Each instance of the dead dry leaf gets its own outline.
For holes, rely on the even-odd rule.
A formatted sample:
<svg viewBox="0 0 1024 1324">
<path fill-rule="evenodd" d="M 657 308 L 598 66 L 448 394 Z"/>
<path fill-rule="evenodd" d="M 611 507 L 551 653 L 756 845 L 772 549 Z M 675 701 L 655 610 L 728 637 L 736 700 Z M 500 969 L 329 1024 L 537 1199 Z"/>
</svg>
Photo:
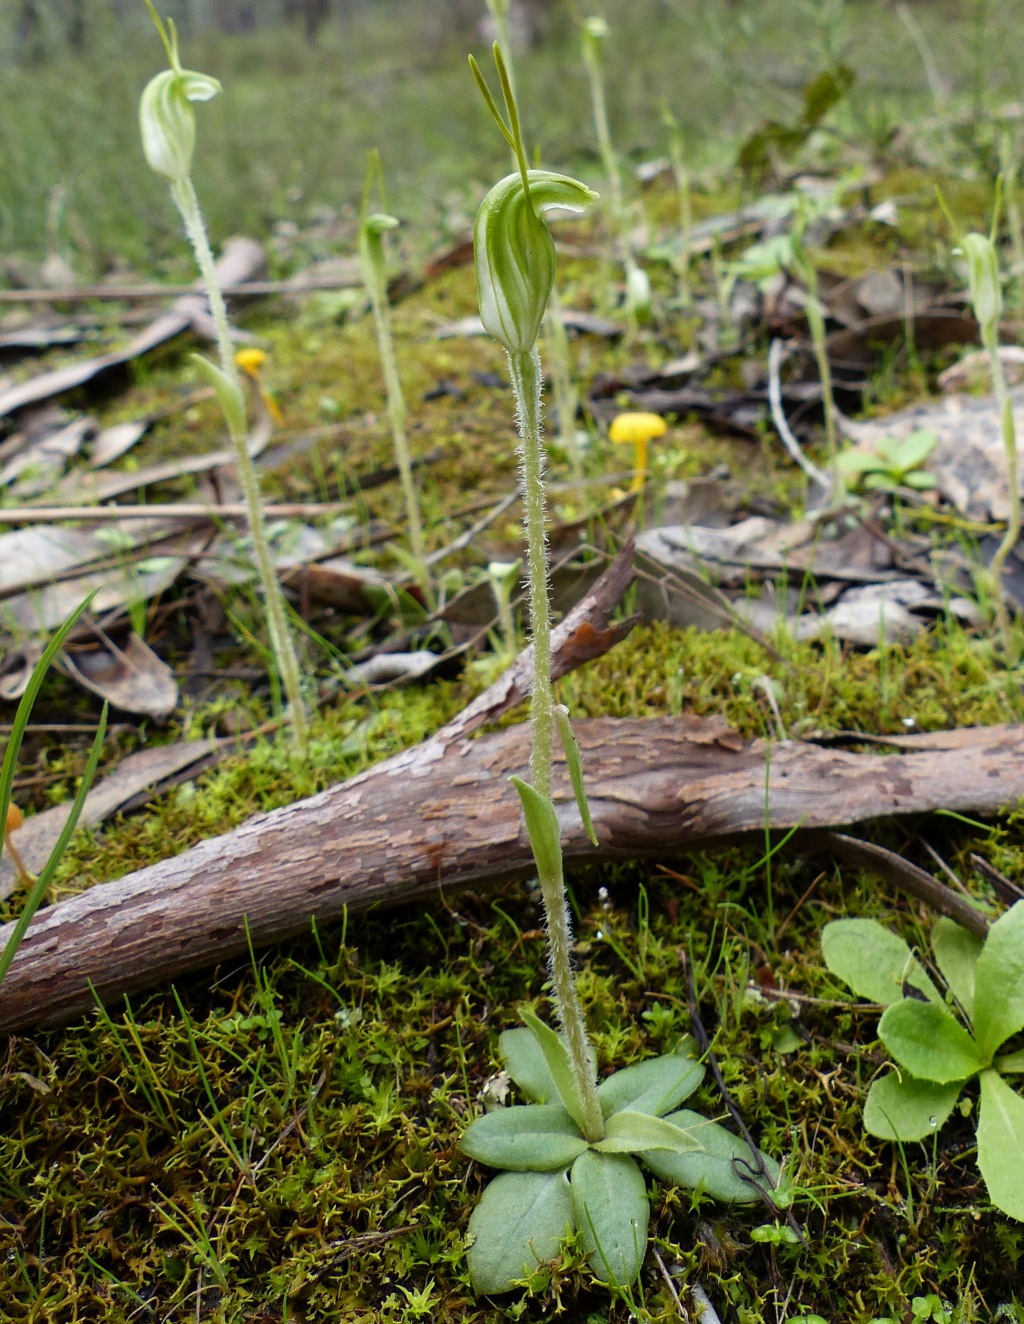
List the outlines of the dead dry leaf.
<svg viewBox="0 0 1024 1324">
<path fill-rule="evenodd" d="M 140 751 L 125 758 L 114 771 L 93 786 L 88 795 L 80 821 L 81 827 L 92 827 L 104 821 L 141 791 L 155 786 L 205 759 L 219 748 L 220 742 L 213 740 L 192 740 Z M 37 872 L 42 868 L 66 821 L 70 808 L 70 803 L 58 805 L 27 818 L 14 834 L 14 843 L 30 872 Z M 8 897 L 17 885 L 17 873 L 5 854 L 0 864 L 0 900 Z"/>
<path fill-rule="evenodd" d="M 156 318 L 121 349 L 82 360 L 38 375 L 24 382 L 0 392 L 0 417 L 80 387 L 166 343 L 191 327 L 208 338 L 213 338 L 205 296 L 199 292 L 177 299 L 169 310 Z M 250 279 L 262 268 L 265 258 L 264 247 L 252 238 L 235 237 L 228 240 L 217 266 L 218 277 L 222 285 L 234 285 Z"/>
<path fill-rule="evenodd" d="M 113 708 L 162 720 L 172 712 L 177 703 L 178 691 L 174 673 L 134 632 L 130 632 L 121 646 L 105 634 L 67 647 L 57 658 L 60 669 L 82 686 L 109 702 Z"/>
</svg>

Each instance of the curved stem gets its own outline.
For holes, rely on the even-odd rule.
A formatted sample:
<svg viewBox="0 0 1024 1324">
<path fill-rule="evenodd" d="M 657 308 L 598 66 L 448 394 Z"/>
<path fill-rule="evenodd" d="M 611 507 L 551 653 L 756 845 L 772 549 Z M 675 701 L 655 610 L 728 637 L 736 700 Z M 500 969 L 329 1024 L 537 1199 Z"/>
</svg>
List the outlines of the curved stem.
<svg viewBox="0 0 1024 1324">
<path fill-rule="evenodd" d="M 271 646 L 290 710 L 296 750 L 304 756 L 308 747 L 308 722 L 302 694 L 299 665 L 286 619 L 281 591 L 267 541 L 259 481 L 245 435 L 238 435 L 229 421 L 229 430 L 236 453 L 236 467 L 248 513 L 248 522 L 262 589 Z M 197 195 L 189 178 L 171 183 L 172 197 L 179 211 L 205 287 L 214 324 L 221 369 L 233 381 L 239 381 L 226 309 Z"/>
<path fill-rule="evenodd" d="M 998 327 L 983 328 L 983 340 L 990 359 L 995 397 L 1000 416 L 1002 435 L 1007 460 L 1008 480 L 1009 514 L 1006 533 L 991 562 L 990 569 L 996 601 L 997 617 L 1005 648 L 1009 654 L 1011 645 L 1010 624 L 1003 591 L 1002 574 L 1008 556 L 1020 537 L 1021 527 L 1021 506 L 1015 424 L 1012 405 L 1007 388 L 999 353 Z"/>
<path fill-rule="evenodd" d="M 627 294 L 625 307 L 630 338 L 637 332 L 637 314 L 629 296 L 630 274 L 635 265 L 625 213 L 624 196 L 617 158 L 611 139 L 600 59 L 596 52 L 588 54 L 585 49 L 584 59 L 591 93 L 592 111 L 600 153 L 608 183 L 609 205 L 609 247 L 613 255 L 617 242 L 621 247 L 627 282 Z"/>
<path fill-rule="evenodd" d="M 541 365 L 536 348 L 526 353 L 509 353 L 512 383 L 517 402 L 528 561 L 530 621 L 534 650 L 534 680 L 531 697 L 531 747 L 530 776 L 534 789 L 550 800 L 555 723 L 551 660 L 551 632 L 548 593 L 548 570 L 545 526 L 544 455 L 541 433 Z M 544 902 L 553 994 L 569 1051 L 578 1098 L 583 1106 L 586 1139 L 595 1140 L 604 1136 L 604 1126 L 589 1056 L 585 1023 L 572 970 L 570 920 L 560 859 L 555 876 L 546 876 L 542 870 L 539 879 Z"/>
<path fill-rule="evenodd" d="M 406 428 L 406 408 L 395 357 L 388 313 L 386 289 L 382 292 L 376 280 L 368 282 L 379 354 L 385 383 L 390 426 L 405 504 L 410 546 L 415 563 L 415 575 L 430 608 L 434 607 L 433 590 L 426 561 L 426 547 L 409 450 Z"/>
</svg>

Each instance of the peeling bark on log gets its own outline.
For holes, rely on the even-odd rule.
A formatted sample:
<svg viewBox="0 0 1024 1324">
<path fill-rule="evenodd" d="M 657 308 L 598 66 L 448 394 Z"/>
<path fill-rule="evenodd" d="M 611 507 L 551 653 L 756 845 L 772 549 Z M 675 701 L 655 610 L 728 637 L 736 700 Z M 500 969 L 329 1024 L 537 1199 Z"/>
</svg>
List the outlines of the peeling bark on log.
<svg viewBox="0 0 1024 1324">
<path fill-rule="evenodd" d="M 477 739 L 434 738 L 324 793 L 248 821 L 238 830 L 56 906 L 36 917 L 0 995 L 0 1031 L 59 1023 L 92 1006 L 91 983 L 105 1002 L 246 951 L 245 920 L 256 947 L 306 932 L 312 916 L 325 923 L 372 905 L 396 905 L 529 874 L 532 860 L 509 776 L 528 764 L 528 730 L 521 726 Z M 872 755 L 795 743 L 772 745 L 767 790 L 764 742 L 741 740 L 722 720 L 683 719 L 597 720 L 577 723 L 600 848 L 592 848 L 585 837 L 562 766 L 555 788 L 568 861 L 665 856 L 735 834 L 764 831 L 766 812 L 772 828 L 821 828 L 942 808 L 990 815 L 1024 797 L 1024 726 L 982 728 L 901 741 L 907 752 Z"/>
<path fill-rule="evenodd" d="M 529 732 L 524 725 L 471 741 L 470 735 L 521 703 L 532 683 L 532 650 L 526 649 L 499 680 L 433 737 L 333 789 L 246 822 L 239 829 L 111 883 L 102 884 L 37 915 L 0 991 L 0 1033 L 65 1022 L 93 1006 L 94 994 L 106 1002 L 243 953 L 251 942 L 261 947 L 306 932 L 312 918 L 325 923 L 373 905 L 395 905 L 528 875 L 534 866 L 509 775 L 526 771 Z M 554 788 L 568 861 L 668 856 L 712 841 L 771 828 L 826 829 L 872 819 L 947 809 L 990 815 L 1024 798 L 1024 726 L 981 728 L 898 738 L 900 753 L 871 755 L 792 742 L 772 746 L 768 763 L 765 742 L 743 740 L 721 719 L 688 718 L 639 720 L 598 719 L 574 724 L 584 756 L 592 812 L 601 845 L 591 848 L 579 819 L 563 764 Z M 609 623 L 610 614 L 634 576 L 629 545 L 555 631 L 553 667 L 556 678 L 604 653 L 628 632 L 633 622 Z M 870 846 L 819 831 L 808 834 L 822 848 L 877 868 Z M 977 928 L 977 919 L 953 893 L 929 895 L 924 874 L 910 889 Z M 0 927 L 0 951 L 12 929 Z"/>
</svg>

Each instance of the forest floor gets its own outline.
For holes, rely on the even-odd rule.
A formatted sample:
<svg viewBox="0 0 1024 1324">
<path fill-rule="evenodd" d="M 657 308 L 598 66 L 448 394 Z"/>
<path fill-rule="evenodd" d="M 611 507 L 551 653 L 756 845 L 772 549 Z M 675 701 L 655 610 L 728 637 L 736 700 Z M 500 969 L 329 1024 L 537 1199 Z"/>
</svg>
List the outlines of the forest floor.
<svg viewBox="0 0 1024 1324">
<path fill-rule="evenodd" d="M 461 1154 L 457 1142 L 499 1067 L 497 1040 L 523 1003 L 549 1011 L 539 895 L 524 882 L 349 916 L 307 936 L 158 986 L 61 1028 L 12 1035 L 0 1057 L 0 1321 L 704 1321 L 695 1285 L 724 1322 L 1024 1320 L 1024 1225 L 993 1208 L 977 1168 L 971 1092 L 930 1143 L 891 1144 L 866 1135 L 861 1112 L 869 1083 L 888 1060 L 876 1034 L 878 1007 L 856 1000 L 822 960 L 820 933 L 827 920 L 874 916 L 922 952 L 935 914 L 873 874 L 806 851 L 781 835 L 569 871 L 580 987 L 600 1072 L 670 1050 L 690 1028 L 688 963 L 727 1091 L 758 1145 L 785 1165 L 799 1234 L 761 1205 L 722 1206 L 700 1193 L 652 1183 L 652 1252 L 630 1291 L 595 1284 L 579 1246 L 541 1266 L 520 1295 L 475 1300 L 464 1261 L 466 1222 L 488 1174 Z M 851 7 L 849 44 L 869 35 L 857 83 L 796 141 L 774 142 L 759 168 L 735 166 L 738 147 L 772 115 L 800 134 L 805 84 L 828 68 L 825 46 L 805 42 L 786 68 L 788 88 L 708 137 L 690 178 L 693 225 L 684 234 L 672 171 L 626 176 L 639 258 L 653 283 L 653 322 L 627 329 L 601 214 L 557 223 L 562 306 L 585 315 L 570 339 L 583 484 L 555 434 L 551 454 L 553 543 L 599 565 L 627 534 L 680 521 L 732 529 L 744 518 L 789 526 L 805 515 L 812 493 L 776 436 L 767 404 L 769 346 L 775 338 L 794 343 L 783 399 L 808 455 L 827 468 L 817 374 L 807 345 L 806 290 L 764 247 L 791 233 L 801 198 L 813 199 L 809 234 L 845 415 L 874 424 L 909 406 L 940 406 L 940 376 L 976 346 L 944 204 L 962 229 L 988 230 L 996 171 L 1016 159 L 1024 129 L 990 90 L 980 111 L 966 58 L 947 100 L 899 85 L 895 16 L 874 6 Z M 164 717 L 118 709 L 102 750 L 99 779 L 139 750 L 210 736 L 242 738 L 213 768 L 140 797 L 133 811 L 79 831 L 64 857 L 48 900 L 56 902 L 186 850 L 257 814 L 314 794 L 425 738 L 477 696 L 508 661 L 492 622 L 485 567 L 520 552 L 515 506 L 438 564 L 442 603 L 470 603 L 435 618 L 411 590 L 373 326 L 358 285 L 347 285 L 357 222 L 349 201 L 318 191 L 322 161 L 286 200 L 282 123 L 271 106 L 229 113 L 273 126 L 268 158 L 275 183 L 256 209 L 246 174 L 212 190 L 215 239 L 247 227 L 267 244 L 272 275 L 337 276 L 338 289 L 232 305 L 243 332 L 266 351 L 265 381 L 283 416 L 260 461 L 268 503 L 335 503 L 330 518 L 275 521 L 275 546 L 282 556 L 349 543 L 347 556 L 394 585 L 375 610 L 345 610 L 305 593 L 293 595 L 309 692 L 315 695 L 309 758 L 265 727 L 280 713 L 251 582 L 206 572 L 195 557 L 153 596 L 121 592 L 104 624 L 122 642 L 130 630 L 171 670 L 177 701 Z M 767 581 L 781 606 L 748 628 L 706 628 L 627 596 L 645 615 L 623 643 L 558 682 L 573 717 L 722 716 L 742 737 L 818 741 L 1024 722 L 1024 625 L 994 625 L 982 573 L 933 584 L 928 606 L 898 636 L 794 638 L 807 605 L 824 614 L 834 600 L 803 570 L 797 592 L 784 573 L 747 570 L 728 593 L 737 612 Z M 477 312 L 472 260 L 462 242 L 494 145 L 469 128 L 429 198 L 405 137 L 412 110 L 384 119 L 384 157 L 399 156 L 399 203 L 417 227 L 394 246 L 393 323 L 430 550 L 441 551 L 515 489 L 515 428 L 503 352 L 488 338 L 453 332 Z M 197 391 L 193 336 L 180 337 L 121 374 L 59 397 L 61 426 L 87 413 L 99 431 L 130 420 L 154 420 L 113 471 L 141 472 L 167 459 L 198 456 L 225 444 L 216 402 Z M 1000 909 L 993 876 L 1024 883 L 1019 809 L 987 822 L 950 812 L 859 826 L 856 832 L 959 887 L 985 915 Z M 983 518 L 896 472 L 825 524 L 822 542 L 872 525 L 903 555 L 941 552 L 981 566 L 1000 532 L 998 501 Z M 15 782 L 26 815 L 68 801 L 84 769 L 100 701 L 55 673 L 39 697 Z M 151 301 L 58 304 L 7 316 L 3 330 L 59 325 L 83 332 L 74 348 L 57 345 L 10 365 L 2 390 L 105 349 L 122 345 Z M 141 210 L 125 223 L 122 279 L 191 279 L 159 194 L 140 174 Z M 653 446 L 640 499 L 627 501 L 634 460 L 606 437 L 615 410 L 690 390 Z M 754 50 L 761 74 L 794 45 L 793 18 L 768 41 L 770 5 L 728 35 L 713 79 L 720 99 Z M 77 212 L 83 268 L 97 277 L 118 251 L 117 217 L 101 212 L 90 159 Z M 371 687 L 347 679 L 351 660 L 398 648 L 438 653 L 428 681 Z M 927 290 L 927 310 L 903 302 L 886 330 L 841 299 L 870 275 Z M 544 161 L 600 167 L 570 144 L 578 99 L 551 112 L 525 99 L 528 128 L 544 122 Z M 125 500 L 211 503 L 232 498 L 231 474 L 165 481 Z M 621 126 L 630 165 L 661 155 L 648 88 Z M 373 28 L 360 29 L 361 125 L 373 122 L 386 47 Z M 1022 270 L 1013 268 L 1014 212 L 1003 207 L 1007 279 L 1004 341 L 1020 330 Z M 650 14 L 608 73 L 630 101 Z M 40 257 L 19 219 L 10 282 L 31 285 Z M 454 96 L 451 68 L 415 74 L 438 108 Z M 219 119 L 212 154 L 242 151 L 236 121 Z M 722 1094 L 709 1076 L 692 1105 L 727 1118 Z M 153 574 L 158 549 L 123 549 L 135 575 Z M 925 6 L 913 7 L 941 55 L 941 31 Z M 551 52 L 538 57 L 537 87 L 558 74 Z M 467 75 L 457 102 L 468 120 L 477 113 Z M 989 47 L 1013 20 L 995 6 Z M 53 488 L 6 498 L 54 504 Z M 245 561 L 245 541 L 229 530 L 235 561 Z M 121 127 L 96 150 L 121 152 Z M 6 667 L 25 647 L 12 629 Z M 89 470 L 87 452 L 68 461 L 73 474 Z"/>
</svg>

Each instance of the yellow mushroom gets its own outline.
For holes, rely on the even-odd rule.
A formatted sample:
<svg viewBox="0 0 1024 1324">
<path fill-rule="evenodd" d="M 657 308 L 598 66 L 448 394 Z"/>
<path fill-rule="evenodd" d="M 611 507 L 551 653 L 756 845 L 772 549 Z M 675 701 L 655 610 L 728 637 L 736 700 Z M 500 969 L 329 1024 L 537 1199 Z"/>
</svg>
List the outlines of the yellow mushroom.
<svg viewBox="0 0 1024 1324">
<path fill-rule="evenodd" d="M 617 415 L 610 426 L 609 437 L 612 442 L 618 444 L 631 444 L 634 448 L 634 476 L 630 491 L 638 492 L 642 489 L 647 470 L 649 440 L 665 435 L 668 426 L 662 416 L 649 412 L 628 412 Z"/>
<path fill-rule="evenodd" d="M 235 353 L 235 362 L 240 371 L 252 381 L 271 417 L 275 423 L 280 425 L 283 421 L 282 413 L 275 399 L 262 383 L 260 373 L 267 361 L 268 355 L 259 347 L 245 347 Z"/>
<path fill-rule="evenodd" d="M 23 825 L 23 816 L 17 805 L 12 802 L 8 805 L 5 828 L 5 845 L 15 866 L 20 882 L 25 886 L 29 886 L 35 880 L 25 867 L 20 855 L 11 838 L 11 833 Z"/>
</svg>

